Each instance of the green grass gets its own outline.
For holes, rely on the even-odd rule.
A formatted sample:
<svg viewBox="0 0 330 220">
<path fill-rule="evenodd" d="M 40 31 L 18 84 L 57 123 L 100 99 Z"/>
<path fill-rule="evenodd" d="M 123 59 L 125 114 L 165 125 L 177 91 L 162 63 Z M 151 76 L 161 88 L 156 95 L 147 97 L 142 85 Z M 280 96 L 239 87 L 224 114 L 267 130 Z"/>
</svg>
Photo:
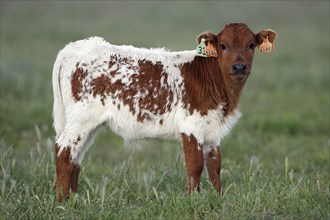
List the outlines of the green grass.
<svg viewBox="0 0 330 220">
<path fill-rule="evenodd" d="M 0 74 L 0 219 L 180 219 L 330 219 L 329 206 L 329 155 L 330 140 L 329 125 L 330 90 L 329 69 L 329 1 L 299 2 L 211 2 L 102 2 L 17 2 L 1 1 Z M 274 54 L 255 54 L 253 71 L 244 90 L 240 104 L 243 117 L 221 144 L 223 156 L 222 181 L 224 196 L 218 197 L 207 180 L 207 174 L 203 173 L 201 193 L 187 194 L 186 178 L 181 144 L 173 141 L 143 141 L 143 151 L 132 154 L 124 149 L 122 139 L 114 134 L 107 128 L 102 129 L 94 144 L 83 161 L 78 193 L 60 206 L 55 203 L 54 131 L 51 126 L 52 96 L 51 71 L 57 52 L 68 42 L 98 34 L 114 44 L 130 44 L 142 47 L 165 47 L 174 50 L 195 49 L 195 37 L 206 29 L 217 33 L 226 23 L 235 21 L 246 22 L 255 33 L 264 28 L 273 28 L 278 34 Z"/>
<path fill-rule="evenodd" d="M 202 192 L 187 196 L 185 191 L 186 185 L 185 169 L 182 163 L 182 153 L 176 153 L 176 146 L 168 146 L 166 151 L 164 147 L 159 151 L 150 152 L 147 148 L 143 157 L 140 153 L 129 156 L 115 163 L 98 158 L 87 158 L 82 169 L 78 195 L 71 196 L 69 200 L 60 206 L 56 205 L 54 190 L 54 160 L 53 143 L 48 139 L 41 139 L 37 144 L 36 148 L 29 152 L 29 156 L 20 162 L 13 157 L 13 148 L 7 148 L 5 152 L 1 152 L 1 164 L 4 174 L 1 187 L 1 209 L 5 217 L 21 218 L 40 218 L 45 219 L 62 217 L 66 219 L 86 218 L 119 219 L 143 219 L 158 218 L 173 219 L 179 217 L 183 219 L 197 219 L 202 218 L 213 219 L 254 218 L 263 219 L 276 218 L 285 219 L 295 217 L 310 219 L 322 219 L 328 216 L 327 206 L 329 193 L 328 180 L 317 170 L 311 170 L 297 171 L 292 168 L 290 157 L 274 164 L 275 169 L 268 169 L 256 160 L 248 157 L 242 159 L 240 164 L 235 163 L 228 157 L 224 159 L 224 168 L 222 174 L 224 190 L 224 197 L 219 197 L 211 188 L 205 176 L 202 181 Z"/>
</svg>

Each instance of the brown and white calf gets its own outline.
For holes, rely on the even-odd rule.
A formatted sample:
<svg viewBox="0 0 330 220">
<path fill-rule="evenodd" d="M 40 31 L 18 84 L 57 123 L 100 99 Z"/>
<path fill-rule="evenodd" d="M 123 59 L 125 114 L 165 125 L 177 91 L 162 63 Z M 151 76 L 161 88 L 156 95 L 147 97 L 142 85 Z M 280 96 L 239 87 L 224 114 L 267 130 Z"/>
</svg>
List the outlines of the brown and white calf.
<svg viewBox="0 0 330 220">
<path fill-rule="evenodd" d="M 58 203 L 62 201 L 63 196 L 67 196 L 70 190 L 77 192 L 79 174 L 81 161 L 92 142 L 99 126 L 106 124 L 116 133 L 123 137 L 126 145 L 136 146 L 136 140 L 146 138 L 174 138 L 182 140 L 188 179 L 188 191 L 200 190 L 200 177 L 205 163 L 211 181 L 217 191 L 221 192 L 220 174 L 221 164 L 220 141 L 230 130 L 241 115 L 237 109 L 240 94 L 251 70 L 255 47 L 258 46 L 261 52 L 272 51 L 276 33 L 269 29 L 254 34 L 245 24 L 235 23 L 227 25 L 218 35 L 207 32 L 203 33 L 197 38 L 198 44 L 202 43 L 197 51 L 170 52 L 163 49 L 142 49 L 129 46 L 117 46 L 109 44 L 101 38 L 95 37 L 71 43 L 59 52 L 53 70 L 53 79 L 54 105 L 53 109 L 54 125 L 56 132 L 56 190 Z"/>
</svg>

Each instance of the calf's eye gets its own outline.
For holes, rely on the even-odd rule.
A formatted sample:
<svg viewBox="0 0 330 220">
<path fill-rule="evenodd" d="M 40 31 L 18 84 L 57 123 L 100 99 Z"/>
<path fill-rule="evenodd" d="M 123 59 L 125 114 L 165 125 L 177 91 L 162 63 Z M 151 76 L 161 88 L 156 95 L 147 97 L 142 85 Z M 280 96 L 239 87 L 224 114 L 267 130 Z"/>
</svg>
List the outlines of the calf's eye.
<svg viewBox="0 0 330 220">
<path fill-rule="evenodd" d="M 249 45 L 249 49 L 254 49 L 255 45 L 256 44 L 252 43 Z"/>
<path fill-rule="evenodd" d="M 223 44 L 220 45 L 220 46 L 222 50 L 226 50 L 228 48 Z"/>
</svg>

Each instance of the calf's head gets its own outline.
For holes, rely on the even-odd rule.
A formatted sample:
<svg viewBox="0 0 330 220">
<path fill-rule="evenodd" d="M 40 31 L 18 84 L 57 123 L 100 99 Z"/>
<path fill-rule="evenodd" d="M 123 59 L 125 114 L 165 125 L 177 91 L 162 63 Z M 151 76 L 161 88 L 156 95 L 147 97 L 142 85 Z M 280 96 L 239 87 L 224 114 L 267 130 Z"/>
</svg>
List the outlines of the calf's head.
<svg viewBox="0 0 330 220">
<path fill-rule="evenodd" d="M 244 82 L 250 73 L 252 65 L 255 47 L 259 47 L 259 51 L 262 53 L 267 52 L 271 52 L 274 48 L 274 42 L 276 37 L 276 33 L 269 29 L 263 30 L 256 34 L 251 31 L 246 24 L 237 23 L 233 23 L 225 26 L 225 27 L 219 34 L 215 35 L 209 32 L 205 32 L 196 38 L 198 45 L 204 38 L 207 48 L 211 48 L 214 56 L 217 57 L 221 72 L 226 75 L 227 75 L 233 80 L 237 82 Z"/>
</svg>

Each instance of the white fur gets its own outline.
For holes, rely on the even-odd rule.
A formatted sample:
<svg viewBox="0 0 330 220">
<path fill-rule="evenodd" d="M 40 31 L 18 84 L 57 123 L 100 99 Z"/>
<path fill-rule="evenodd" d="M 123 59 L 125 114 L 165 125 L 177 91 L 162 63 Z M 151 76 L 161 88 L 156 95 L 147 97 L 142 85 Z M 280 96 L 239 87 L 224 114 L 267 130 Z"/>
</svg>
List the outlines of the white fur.
<svg viewBox="0 0 330 220">
<path fill-rule="evenodd" d="M 199 144 L 206 146 L 218 146 L 219 142 L 229 131 L 241 115 L 236 109 L 231 116 L 223 117 L 222 104 L 217 109 L 209 111 L 207 115 L 203 116 L 196 111 L 191 115 L 182 102 L 183 87 L 178 86 L 184 81 L 179 66 L 193 60 L 196 55 L 195 51 L 170 52 L 163 49 L 142 49 L 129 46 L 118 46 L 112 45 L 97 37 L 86 39 L 69 44 L 59 52 L 53 70 L 53 84 L 54 100 L 53 115 L 57 143 L 60 147 L 59 155 L 63 148 L 70 147 L 72 160 L 79 164 L 93 139 L 98 127 L 105 123 L 109 125 L 113 131 L 123 137 L 126 145 L 135 146 L 136 140 L 144 138 L 180 138 L 181 133 L 195 136 Z M 133 115 L 128 106 L 123 104 L 123 100 L 116 98 L 119 94 L 118 90 L 114 95 L 114 99 L 106 98 L 103 105 L 100 101 L 100 97 L 85 93 L 86 99 L 76 102 L 71 92 L 71 77 L 76 68 L 76 64 L 80 63 L 78 67 L 89 73 L 84 82 L 88 83 L 104 73 L 103 69 L 108 71 L 108 63 L 111 55 L 126 57 L 132 60 L 130 67 L 139 68 L 138 61 L 144 59 L 154 63 L 161 62 L 168 81 L 165 83 L 165 77 L 161 77 L 161 85 L 169 88 L 174 94 L 170 110 L 161 116 L 145 110 L 142 111 L 149 116 L 150 120 L 145 120 L 141 123 L 137 119 L 137 114 Z M 127 65 L 122 65 L 110 82 L 115 83 L 118 79 L 125 85 L 123 89 L 129 89 L 132 82 L 132 75 L 137 73 Z M 136 100 L 147 96 L 149 92 L 141 90 L 133 99 L 136 113 L 139 107 Z M 116 70 L 117 67 L 115 63 L 110 70 Z M 79 135 L 82 140 L 75 144 Z M 168 97 L 166 103 L 170 102 Z"/>
</svg>

